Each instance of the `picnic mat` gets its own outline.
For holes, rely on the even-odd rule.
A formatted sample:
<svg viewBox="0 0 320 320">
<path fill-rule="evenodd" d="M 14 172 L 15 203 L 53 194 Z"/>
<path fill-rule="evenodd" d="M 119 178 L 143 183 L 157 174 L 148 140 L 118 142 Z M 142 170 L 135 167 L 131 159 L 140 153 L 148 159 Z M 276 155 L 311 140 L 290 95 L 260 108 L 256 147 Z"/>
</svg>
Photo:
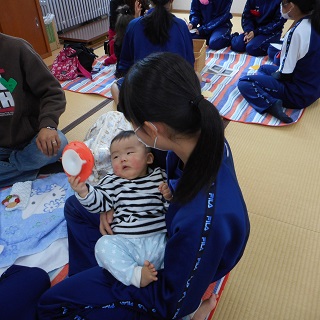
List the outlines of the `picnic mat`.
<svg viewBox="0 0 320 320">
<path fill-rule="evenodd" d="M 49 273 L 50 280 L 51 282 L 51 286 L 53 286 L 65 279 L 68 275 L 69 269 L 69 265 L 67 262 L 67 264 L 61 267 L 50 272 Z"/>
<path fill-rule="evenodd" d="M 202 299 L 204 300 L 209 298 L 211 295 L 213 293 L 219 296 L 217 298 L 217 303 L 215 307 L 210 313 L 207 318 L 207 320 L 212 320 L 216 309 L 220 299 L 223 291 L 228 279 L 229 275 L 229 272 L 228 274 L 219 280 L 209 286 L 204 295 Z"/>
<path fill-rule="evenodd" d="M 202 71 L 203 79 L 207 81 L 202 81 L 202 90 L 205 97 L 217 107 L 222 117 L 228 120 L 247 123 L 252 123 L 271 126 L 286 126 L 291 124 L 284 123 L 269 114 L 260 114 L 252 107 L 248 103 L 239 92 L 237 85 L 239 78 L 244 75 L 256 73 L 259 66 L 263 64 L 271 64 L 272 62 L 267 57 L 254 57 L 243 53 L 241 54 L 231 51 L 229 47 L 216 51 L 207 49 L 206 54 L 206 65 Z M 99 72 L 93 74 L 93 80 L 82 77 L 60 83 L 63 89 L 80 93 L 91 93 L 100 95 L 108 98 L 112 98 L 110 90 L 115 78 L 114 76 L 116 65 L 104 66 L 103 63 L 106 57 L 105 55 L 95 60 L 94 66 L 100 68 Z M 215 65 L 219 65 L 225 69 L 231 69 L 235 71 L 231 76 L 225 76 L 207 71 Z M 293 120 L 292 124 L 297 122 L 302 116 L 304 109 L 300 110 L 296 109 L 285 109 L 285 111 Z"/>
<path fill-rule="evenodd" d="M 254 57 L 243 53 L 241 54 L 231 51 L 229 47 L 216 51 L 207 49 L 206 56 L 206 65 L 202 72 L 203 78 L 208 82 L 202 81 L 202 90 L 206 98 L 216 106 L 222 116 L 228 120 L 247 123 L 252 123 L 271 126 L 284 126 L 289 125 L 268 114 L 260 114 L 252 107 L 248 103 L 243 97 L 239 91 L 237 85 L 239 78 L 245 75 L 250 75 L 256 73 L 257 68 L 263 64 L 273 64 L 267 57 Z M 219 65 L 225 69 L 230 69 L 235 70 L 235 74 L 223 76 L 221 72 L 216 74 L 207 71 L 215 65 Z M 295 121 L 290 124 L 296 123 L 301 117 L 304 110 L 285 109 L 285 112 Z"/>
<path fill-rule="evenodd" d="M 111 90 L 111 86 L 115 79 L 114 75 L 116 66 L 115 64 L 108 66 L 104 66 L 103 62 L 107 56 L 105 55 L 95 60 L 93 67 L 96 67 L 100 69 L 100 71 L 96 73 L 92 73 L 92 80 L 84 77 L 78 77 L 73 80 L 71 80 L 60 82 L 63 89 L 75 92 L 82 93 L 86 93 L 97 94 L 103 96 L 107 98 L 112 98 L 110 90 Z"/>
</svg>

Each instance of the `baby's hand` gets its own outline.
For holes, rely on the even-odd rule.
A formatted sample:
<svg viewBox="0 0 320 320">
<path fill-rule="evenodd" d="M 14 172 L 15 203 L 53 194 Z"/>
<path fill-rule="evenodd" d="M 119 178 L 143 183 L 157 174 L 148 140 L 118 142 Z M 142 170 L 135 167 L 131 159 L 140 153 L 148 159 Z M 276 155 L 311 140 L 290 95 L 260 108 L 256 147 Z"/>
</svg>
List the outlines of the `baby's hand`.
<svg viewBox="0 0 320 320">
<path fill-rule="evenodd" d="M 172 200 L 173 196 L 169 187 L 168 188 L 168 184 L 166 182 L 162 182 L 159 187 L 158 190 L 159 188 L 159 190 L 162 194 L 165 199 L 165 200 L 169 201 Z"/>
<path fill-rule="evenodd" d="M 79 194 L 80 197 L 83 198 L 88 194 L 88 188 L 85 182 L 80 182 L 80 177 L 73 176 L 69 176 L 68 178 L 68 182 L 69 182 L 72 189 Z"/>
</svg>

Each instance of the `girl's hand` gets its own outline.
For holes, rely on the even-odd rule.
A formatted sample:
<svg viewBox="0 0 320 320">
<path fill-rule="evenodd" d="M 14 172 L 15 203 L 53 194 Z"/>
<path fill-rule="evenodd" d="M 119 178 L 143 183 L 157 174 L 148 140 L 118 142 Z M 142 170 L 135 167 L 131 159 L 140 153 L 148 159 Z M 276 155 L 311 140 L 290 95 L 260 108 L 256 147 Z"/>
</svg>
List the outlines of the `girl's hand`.
<svg viewBox="0 0 320 320">
<path fill-rule="evenodd" d="M 102 212 L 100 215 L 100 220 L 99 229 L 101 234 L 104 235 L 112 235 L 113 233 L 112 228 L 111 230 L 110 224 L 112 223 L 114 211 L 113 209 L 112 209 L 107 212 Z"/>
<path fill-rule="evenodd" d="M 158 190 L 159 188 L 159 190 L 162 194 L 165 199 L 165 200 L 169 201 L 172 200 L 173 196 L 169 187 L 168 188 L 168 184 L 166 182 L 162 182 L 159 187 Z"/>
<path fill-rule="evenodd" d="M 73 176 L 69 176 L 71 177 L 68 177 L 68 182 L 69 182 L 72 189 L 79 194 L 80 197 L 83 198 L 89 193 L 88 188 L 85 182 L 80 182 L 80 177 Z"/>
<path fill-rule="evenodd" d="M 251 31 L 250 32 L 245 34 L 244 41 L 246 44 L 254 38 L 254 33 L 255 32 Z"/>
<path fill-rule="evenodd" d="M 137 0 L 135 2 L 135 18 L 140 17 L 141 15 L 142 7 L 141 3 Z"/>
</svg>

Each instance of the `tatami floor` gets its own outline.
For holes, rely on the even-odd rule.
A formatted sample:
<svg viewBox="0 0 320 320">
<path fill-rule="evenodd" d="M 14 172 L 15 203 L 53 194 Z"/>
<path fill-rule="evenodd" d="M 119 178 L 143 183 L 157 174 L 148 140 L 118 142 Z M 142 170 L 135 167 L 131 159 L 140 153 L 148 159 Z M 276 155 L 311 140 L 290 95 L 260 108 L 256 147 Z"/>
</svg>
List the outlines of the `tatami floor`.
<svg viewBox="0 0 320 320">
<path fill-rule="evenodd" d="M 319 133 L 320 113 L 319 100 L 305 110 L 304 114 L 298 123 L 283 127 L 274 127 L 230 122 L 226 129 L 226 136 L 232 148 L 237 174 L 249 212 L 251 223 L 251 233 L 247 248 L 241 261 L 231 273 L 213 319 L 222 320 L 320 320 L 320 163 L 320 137 Z M 67 111 L 62 115 L 59 128 L 63 128 L 105 100 L 103 97 L 91 94 L 82 94 L 66 91 L 67 103 Z M 111 102 L 66 134 L 68 140 L 82 140 L 91 124 L 103 113 L 115 109 Z M 241 31 L 239 20 L 238 16 L 234 20 L 235 31 Z M 95 51 L 99 56 L 104 54 L 103 49 L 99 48 Z M 50 63 L 54 56 L 45 60 Z"/>
</svg>

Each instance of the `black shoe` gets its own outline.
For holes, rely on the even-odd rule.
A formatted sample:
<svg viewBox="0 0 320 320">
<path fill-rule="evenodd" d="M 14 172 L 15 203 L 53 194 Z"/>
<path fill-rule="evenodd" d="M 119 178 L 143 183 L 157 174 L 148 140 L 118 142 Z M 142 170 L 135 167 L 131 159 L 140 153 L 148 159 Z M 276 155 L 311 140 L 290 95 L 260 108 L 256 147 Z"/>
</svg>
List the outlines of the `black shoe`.
<svg viewBox="0 0 320 320">
<path fill-rule="evenodd" d="M 235 37 L 239 36 L 239 33 L 237 32 L 231 34 L 231 39 L 233 39 Z"/>
<path fill-rule="evenodd" d="M 293 121 L 293 119 L 287 115 L 286 114 L 283 110 L 282 100 L 277 100 L 273 105 L 266 110 L 266 112 L 277 118 L 283 122 L 286 123 L 292 123 Z"/>
</svg>

